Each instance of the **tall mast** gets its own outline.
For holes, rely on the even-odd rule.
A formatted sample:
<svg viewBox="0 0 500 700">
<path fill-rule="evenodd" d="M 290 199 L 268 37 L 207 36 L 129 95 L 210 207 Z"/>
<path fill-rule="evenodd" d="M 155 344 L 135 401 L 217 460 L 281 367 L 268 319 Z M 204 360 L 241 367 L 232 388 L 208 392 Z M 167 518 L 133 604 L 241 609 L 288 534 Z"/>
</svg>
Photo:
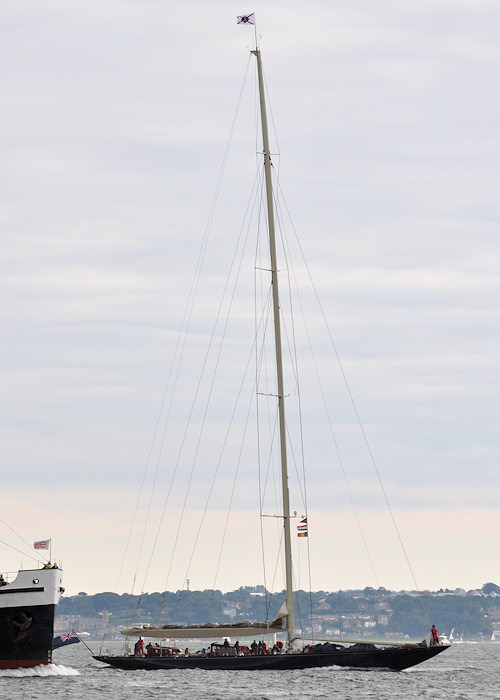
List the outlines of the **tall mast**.
<svg viewBox="0 0 500 700">
<path fill-rule="evenodd" d="M 287 629 L 289 649 L 295 636 L 292 571 L 291 536 L 287 457 L 285 411 L 280 312 L 277 261 L 276 248 L 271 159 L 269 140 L 262 65 L 260 49 L 256 48 L 252 53 L 257 57 L 258 76 L 262 130 L 265 180 L 270 252 L 275 340 L 276 363 L 278 398 L 282 491 L 286 590 L 286 603 L 288 612 Z"/>
</svg>

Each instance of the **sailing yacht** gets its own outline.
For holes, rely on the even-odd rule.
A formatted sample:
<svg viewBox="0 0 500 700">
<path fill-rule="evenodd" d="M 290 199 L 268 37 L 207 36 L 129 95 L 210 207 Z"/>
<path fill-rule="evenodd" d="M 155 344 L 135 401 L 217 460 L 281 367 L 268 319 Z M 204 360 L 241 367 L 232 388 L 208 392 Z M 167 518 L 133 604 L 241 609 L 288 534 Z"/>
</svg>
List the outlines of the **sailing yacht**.
<svg viewBox="0 0 500 700">
<path fill-rule="evenodd" d="M 133 627 L 122 631 L 123 635 L 139 639 L 134 653 L 117 655 L 107 654 L 94 656 L 97 660 L 122 669 L 189 669 L 198 668 L 208 670 L 280 670 L 335 666 L 374 669 L 402 670 L 432 658 L 450 646 L 443 644 L 432 645 L 429 639 L 416 643 L 370 642 L 363 640 L 332 640 L 316 644 L 306 644 L 297 637 L 292 574 L 291 515 L 288 480 L 287 445 L 285 411 L 285 392 L 283 366 L 278 269 L 276 246 L 272 166 L 269 139 L 261 51 L 257 45 L 251 52 L 257 63 L 257 68 L 264 165 L 265 195 L 268 231 L 274 331 L 274 345 L 281 471 L 281 501 L 285 568 L 286 600 L 276 619 L 255 623 L 244 622 L 233 625 L 178 626 L 174 625 Z M 275 640 L 284 635 L 286 641 L 273 643 L 271 653 L 257 653 L 239 639 L 257 639 L 268 634 Z M 174 645 L 185 639 L 212 640 L 209 646 L 199 653 L 191 654 Z M 152 641 L 144 648 L 144 638 Z M 238 640 L 237 644 L 230 643 L 229 638 Z"/>
</svg>

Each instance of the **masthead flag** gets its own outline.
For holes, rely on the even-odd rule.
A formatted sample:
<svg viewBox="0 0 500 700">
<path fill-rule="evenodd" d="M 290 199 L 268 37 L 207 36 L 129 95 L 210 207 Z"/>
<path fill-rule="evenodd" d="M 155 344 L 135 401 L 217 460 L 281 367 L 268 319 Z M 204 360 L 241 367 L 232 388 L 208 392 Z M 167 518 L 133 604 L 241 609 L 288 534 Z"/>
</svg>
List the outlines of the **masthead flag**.
<svg viewBox="0 0 500 700">
<path fill-rule="evenodd" d="M 247 24 L 254 25 L 255 23 L 255 17 L 253 12 L 252 14 L 239 16 L 237 18 L 237 24 Z"/>
<path fill-rule="evenodd" d="M 308 537 L 307 517 L 306 517 L 302 519 L 300 523 L 297 527 L 298 532 L 297 535 L 299 537 Z"/>
<path fill-rule="evenodd" d="M 34 542 L 34 549 L 39 550 L 48 550 L 49 546 L 50 540 L 42 540 L 44 541 L 40 541 Z"/>
</svg>

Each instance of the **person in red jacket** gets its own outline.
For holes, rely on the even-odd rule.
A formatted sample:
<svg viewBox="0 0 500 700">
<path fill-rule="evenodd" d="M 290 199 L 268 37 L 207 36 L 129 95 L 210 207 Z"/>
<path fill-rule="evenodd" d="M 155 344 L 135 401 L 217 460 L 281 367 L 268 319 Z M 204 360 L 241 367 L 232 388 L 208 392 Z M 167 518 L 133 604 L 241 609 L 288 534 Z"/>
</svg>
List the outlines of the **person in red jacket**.
<svg viewBox="0 0 500 700">
<path fill-rule="evenodd" d="M 438 633 L 436 628 L 433 623 L 431 628 L 432 640 L 432 645 L 434 646 L 439 645 L 439 638 Z"/>
</svg>

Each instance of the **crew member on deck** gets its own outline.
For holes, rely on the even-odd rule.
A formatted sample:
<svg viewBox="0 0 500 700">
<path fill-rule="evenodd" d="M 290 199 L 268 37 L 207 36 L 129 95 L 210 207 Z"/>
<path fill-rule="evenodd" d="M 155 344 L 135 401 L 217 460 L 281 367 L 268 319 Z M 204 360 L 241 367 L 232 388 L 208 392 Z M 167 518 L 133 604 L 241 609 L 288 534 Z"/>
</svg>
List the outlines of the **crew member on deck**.
<svg viewBox="0 0 500 700">
<path fill-rule="evenodd" d="M 432 640 L 432 646 L 436 646 L 439 645 L 439 638 L 438 633 L 436 628 L 433 623 L 431 628 Z"/>
</svg>

